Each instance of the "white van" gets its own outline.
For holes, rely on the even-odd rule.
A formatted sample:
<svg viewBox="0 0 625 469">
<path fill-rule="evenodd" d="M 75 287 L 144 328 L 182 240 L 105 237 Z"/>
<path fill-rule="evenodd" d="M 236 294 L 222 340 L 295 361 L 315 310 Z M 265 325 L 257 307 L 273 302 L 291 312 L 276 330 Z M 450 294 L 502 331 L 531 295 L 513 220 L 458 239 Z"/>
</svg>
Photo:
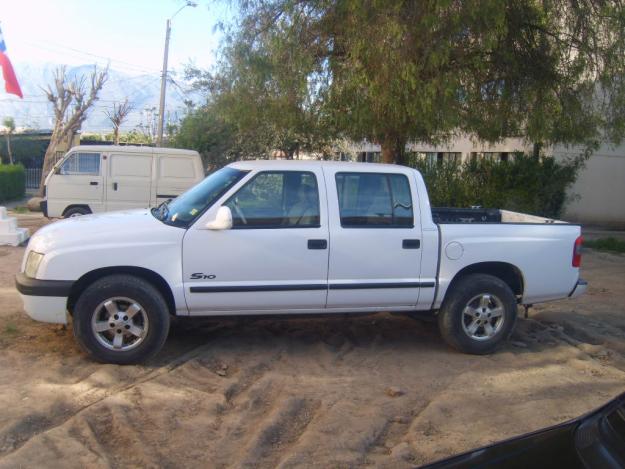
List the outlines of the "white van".
<svg viewBox="0 0 625 469">
<path fill-rule="evenodd" d="M 51 218 L 62 217 L 66 218 L 93 213 L 138 208 L 146 208 L 156 206 L 168 199 L 173 199 L 205 177 L 200 156 L 196 151 L 154 147 L 89 145 L 73 147 L 54 167 L 45 180 L 44 201 L 40 204 L 44 215 Z"/>
</svg>

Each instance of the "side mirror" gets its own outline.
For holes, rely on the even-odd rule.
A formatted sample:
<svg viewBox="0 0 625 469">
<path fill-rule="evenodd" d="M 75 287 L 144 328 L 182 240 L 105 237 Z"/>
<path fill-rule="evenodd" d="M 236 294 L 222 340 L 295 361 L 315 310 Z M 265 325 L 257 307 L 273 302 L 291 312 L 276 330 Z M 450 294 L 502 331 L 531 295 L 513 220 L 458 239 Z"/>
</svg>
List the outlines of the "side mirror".
<svg viewBox="0 0 625 469">
<path fill-rule="evenodd" d="M 232 229 L 233 223 L 232 214 L 230 208 L 226 206 L 221 206 L 217 212 L 214 220 L 210 221 L 205 225 L 207 229 L 214 230 L 223 230 Z"/>
</svg>

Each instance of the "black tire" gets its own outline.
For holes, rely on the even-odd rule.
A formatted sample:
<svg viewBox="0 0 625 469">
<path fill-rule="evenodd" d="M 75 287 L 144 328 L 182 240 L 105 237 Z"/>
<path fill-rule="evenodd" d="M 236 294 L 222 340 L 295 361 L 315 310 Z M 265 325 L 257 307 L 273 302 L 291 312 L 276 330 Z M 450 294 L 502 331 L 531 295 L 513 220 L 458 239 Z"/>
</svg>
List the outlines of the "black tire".
<svg viewBox="0 0 625 469">
<path fill-rule="evenodd" d="M 67 218 L 86 215 L 91 214 L 91 211 L 86 207 L 74 207 L 67 209 L 63 214 L 63 218 Z"/>
<path fill-rule="evenodd" d="M 438 322 L 440 331 L 443 338 L 450 346 L 465 353 L 476 354 L 487 354 L 493 352 L 501 343 L 509 338 L 515 325 L 517 314 L 517 302 L 514 294 L 508 285 L 499 278 L 485 274 L 471 274 L 459 280 L 448 293 L 438 315 Z M 495 318 L 495 311 L 500 314 L 499 309 L 503 309 L 501 325 L 497 322 L 499 317 Z M 482 325 L 478 325 L 473 336 L 469 335 L 480 320 Z M 487 324 L 491 327 L 487 330 Z"/>
<path fill-rule="evenodd" d="M 87 287 L 77 300 L 73 313 L 73 329 L 75 337 L 83 349 L 98 361 L 117 364 L 132 364 L 145 361 L 159 352 L 166 340 L 169 331 L 170 317 L 167 305 L 159 291 L 147 281 L 131 275 L 118 274 L 101 278 Z M 108 313 L 108 309 L 102 305 L 115 298 L 119 310 L 126 303 L 131 303 L 121 299 L 128 299 L 142 308 L 134 316 L 140 315 L 141 325 L 147 329 L 139 342 L 127 350 L 113 350 L 102 344 L 110 338 L 112 342 L 115 335 L 117 327 L 124 328 L 123 324 L 98 334 L 92 326 L 92 319 L 98 320 Z M 130 342 L 138 338 L 123 330 L 123 342 Z M 111 316 L 101 322 L 114 321 Z M 131 317 L 128 324 L 138 319 Z M 119 321 L 123 319 L 120 313 Z"/>
</svg>

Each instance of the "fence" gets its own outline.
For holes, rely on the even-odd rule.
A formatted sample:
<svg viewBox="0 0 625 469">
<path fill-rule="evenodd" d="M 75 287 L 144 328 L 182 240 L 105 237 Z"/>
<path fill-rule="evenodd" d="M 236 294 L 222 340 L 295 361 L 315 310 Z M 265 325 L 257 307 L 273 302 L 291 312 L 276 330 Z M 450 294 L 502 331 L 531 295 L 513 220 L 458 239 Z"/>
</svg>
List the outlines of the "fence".
<svg viewBox="0 0 625 469">
<path fill-rule="evenodd" d="M 26 168 L 25 171 L 26 181 L 25 185 L 27 189 L 38 189 L 42 173 L 42 168 Z"/>
</svg>

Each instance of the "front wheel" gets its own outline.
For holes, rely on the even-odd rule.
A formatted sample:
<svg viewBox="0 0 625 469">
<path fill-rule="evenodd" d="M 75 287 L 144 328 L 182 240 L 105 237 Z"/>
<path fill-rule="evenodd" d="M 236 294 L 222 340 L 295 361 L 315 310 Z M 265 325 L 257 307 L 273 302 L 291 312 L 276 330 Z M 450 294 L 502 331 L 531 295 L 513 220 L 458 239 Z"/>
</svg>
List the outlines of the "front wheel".
<svg viewBox="0 0 625 469">
<path fill-rule="evenodd" d="M 167 337 L 169 329 L 169 310 L 160 292 L 145 280 L 129 275 L 111 275 L 94 282 L 82 293 L 75 305 L 73 316 L 73 325 L 74 335 L 84 350 L 100 362 L 122 364 L 130 364 L 144 361 L 157 353 L 162 347 Z"/>
<path fill-rule="evenodd" d="M 461 279 L 452 287 L 453 291 L 449 292 L 438 315 L 438 322 L 441 333 L 445 341 L 454 348 L 466 353 L 477 354 L 485 354 L 490 353 L 505 340 L 509 338 L 516 322 L 517 306 L 515 295 L 507 284 L 497 277 L 484 274 L 472 274 Z"/>
</svg>

